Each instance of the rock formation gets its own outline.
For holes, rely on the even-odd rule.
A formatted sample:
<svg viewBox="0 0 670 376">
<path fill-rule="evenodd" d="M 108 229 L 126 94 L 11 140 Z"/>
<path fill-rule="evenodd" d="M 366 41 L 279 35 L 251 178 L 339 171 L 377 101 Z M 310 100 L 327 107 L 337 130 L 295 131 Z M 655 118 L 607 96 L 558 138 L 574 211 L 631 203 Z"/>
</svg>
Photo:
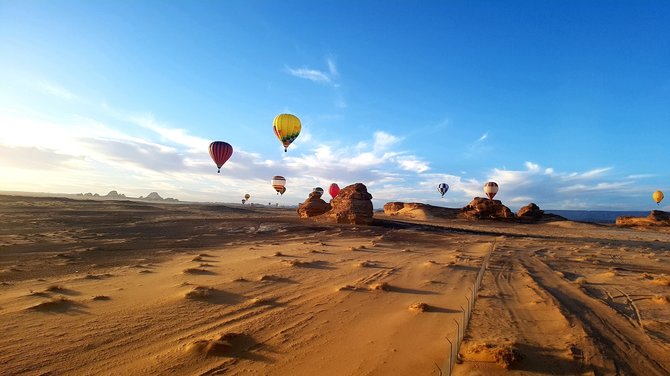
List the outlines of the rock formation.
<svg viewBox="0 0 670 376">
<path fill-rule="evenodd" d="M 545 212 L 539 208 L 535 203 L 531 203 L 523 207 L 518 211 L 517 216 L 518 219 L 530 221 L 538 221 L 542 219 Z"/>
<path fill-rule="evenodd" d="M 331 210 L 331 205 L 326 202 L 321 198 L 321 194 L 317 192 L 311 192 L 305 202 L 299 205 L 297 211 L 300 217 L 303 218 L 318 216 L 323 214 Z"/>
<path fill-rule="evenodd" d="M 429 219 L 435 217 L 449 219 L 456 218 L 459 210 L 455 209 L 429 205 L 430 204 L 416 203 L 390 202 L 384 205 L 384 212 L 386 215 L 395 216 L 407 217 L 415 219 Z"/>
<path fill-rule="evenodd" d="M 124 194 L 120 194 L 115 190 L 111 190 L 107 195 L 103 196 L 105 199 L 125 199 L 127 198 Z"/>
<path fill-rule="evenodd" d="M 388 215 L 397 215 L 400 210 L 401 210 L 405 207 L 405 203 L 401 202 L 389 202 L 384 205 L 383 210 L 384 208 L 384 213 Z"/>
<path fill-rule="evenodd" d="M 616 218 L 616 225 L 625 226 L 670 226 L 670 213 L 662 211 L 656 210 L 652 210 L 650 214 L 646 217 L 641 217 L 621 216 Z"/>
<path fill-rule="evenodd" d="M 372 195 L 368 193 L 366 186 L 361 183 L 355 183 L 340 190 L 337 196 L 331 201 L 332 209 L 328 215 L 338 223 L 344 223 L 370 225 L 373 221 L 373 206 L 371 201 Z"/>
<path fill-rule="evenodd" d="M 156 192 L 151 192 L 151 193 L 143 199 L 148 200 L 157 201 L 161 201 L 164 199 Z"/>
<path fill-rule="evenodd" d="M 470 219 L 509 219 L 514 218 L 514 215 L 509 208 L 502 204 L 501 200 L 491 200 L 487 198 L 475 197 L 469 204 L 460 210 L 459 217 Z"/>
</svg>

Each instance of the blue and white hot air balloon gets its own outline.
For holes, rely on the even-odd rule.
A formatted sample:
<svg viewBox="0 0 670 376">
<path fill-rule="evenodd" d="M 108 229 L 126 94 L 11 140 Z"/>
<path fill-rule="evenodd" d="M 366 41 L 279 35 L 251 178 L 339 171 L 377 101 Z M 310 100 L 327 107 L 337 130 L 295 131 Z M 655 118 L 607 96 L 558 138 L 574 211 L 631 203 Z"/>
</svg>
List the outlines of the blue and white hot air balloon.
<svg viewBox="0 0 670 376">
<path fill-rule="evenodd" d="M 441 194 L 442 198 L 443 198 L 445 193 L 448 191 L 449 187 L 449 185 L 445 183 L 440 183 L 437 187 L 438 192 Z"/>
</svg>

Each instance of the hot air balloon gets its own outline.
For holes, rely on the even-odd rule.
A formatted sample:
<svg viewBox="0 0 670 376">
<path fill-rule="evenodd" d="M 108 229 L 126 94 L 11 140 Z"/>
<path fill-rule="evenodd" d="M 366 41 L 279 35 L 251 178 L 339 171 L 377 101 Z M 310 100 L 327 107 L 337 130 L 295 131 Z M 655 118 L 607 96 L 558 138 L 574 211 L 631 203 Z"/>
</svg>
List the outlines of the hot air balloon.
<svg viewBox="0 0 670 376">
<path fill-rule="evenodd" d="M 499 189 L 498 184 L 494 182 L 486 182 L 484 186 L 484 191 L 488 198 L 492 200 L 498 191 Z"/>
<path fill-rule="evenodd" d="M 283 194 L 282 189 L 285 185 L 286 183 L 286 179 L 282 176 L 274 176 L 271 181 L 273 188 L 277 191 L 278 195 L 279 193 Z"/>
<path fill-rule="evenodd" d="M 329 193 L 333 199 L 334 198 L 338 195 L 338 194 L 340 190 L 339 186 L 335 183 L 332 183 L 329 188 Z"/>
<path fill-rule="evenodd" d="M 313 193 L 314 193 L 320 197 L 322 196 L 324 192 L 323 188 L 319 187 L 317 187 L 313 189 Z"/>
<path fill-rule="evenodd" d="M 233 149 L 231 145 L 225 142 L 221 141 L 215 141 L 210 144 L 209 149 L 209 153 L 213 161 L 214 161 L 218 168 L 217 173 L 220 173 L 220 170 L 223 165 L 233 154 Z"/>
<path fill-rule="evenodd" d="M 250 197 L 251 197 L 250 194 L 245 194 L 244 198 L 245 198 L 246 201 L 249 201 Z"/>
<path fill-rule="evenodd" d="M 244 205 L 246 201 L 247 200 L 243 199 L 241 200 L 243 205 Z"/>
<path fill-rule="evenodd" d="M 654 192 L 652 196 L 655 202 L 660 206 L 660 202 L 664 199 L 664 195 L 662 191 L 658 190 Z"/>
<path fill-rule="evenodd" d="M 296 116 L 289 114 L 281 114 L 276 116 L 273 122 L 273 129 L 276 136 L 284 146 L 286 152 L 289 145 L 299 136 L 301 129 L 301 124 L 300 120 Z"/>
<path fill-rule="evenodd" d="M 449 185 L 445 183 L 440 183 L 437 187 L 438 192 L 440 193 L 443 198 L 444 196 L 444 194 L 448 191 L 449 187 Z"/>
<path fill-rule="evenodd" d="M 282 195 L 286 192 L 286 187 L 281 187 L 281 189 L 277 192 Z"/>
</svg>

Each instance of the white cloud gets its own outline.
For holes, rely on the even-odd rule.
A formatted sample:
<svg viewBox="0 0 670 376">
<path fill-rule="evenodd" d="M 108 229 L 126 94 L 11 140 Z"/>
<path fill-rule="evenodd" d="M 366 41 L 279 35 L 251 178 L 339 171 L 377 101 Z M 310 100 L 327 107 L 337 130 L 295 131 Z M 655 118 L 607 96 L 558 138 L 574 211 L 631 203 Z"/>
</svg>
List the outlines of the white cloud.
<svg viewBox="0 0 670 376">
<path fill-rule="evenodd" d="M 382 131 L 378 131 L 374 133 L 374 147 L 373 145 L 374 150 L 379 151 L 387 150 L 388 148 L 402 140 L 402 138 Z"/>
<path fill-rule="evenodd" d="M 643 179 L 652 178 L 658 176 L 655 174 L 633 174 L 626 177 L 629 179 Z"/>
<path fill-rule="evenodd" d="M 80 98 L 68 90 L 57 84 L 52 82 L 42 80 L 36 82 L 35 85 L 38 90 L 44 93 L 52 95 L 61 98 L 69 100 L 75 100 Z"/>
<path fill-rule="evenodd" d="M 300 68 L 293 68 L 285 65 L 286 72 L 296 77 L 309 80 L 317 83 L 330 85 L 335 88 L 339 88 L 340 84 L 334 81 L 339 75 L 337 66 L 333 57 L 329 56 L 325 59 L 327 70 L 326 71 L 304 67 Z M 338 108 L 342 108 L 346 107 L 346 103 L 340 93 L 335 100 L 335 104 Z"/>
<path fill-rule="evenodd" d="M 335 61 L 334 60 L 332 57 L 328 57 L 326 60 L 327 65 L 331 76 L 336 76 L 339 74 L 338 73 Z"/>
<path fill-rule="evenodd" d="M 483 195 L 482 184 L 492 179 L 500 184 L 499 198 L 509 205 L 518 207 L 532 201 L 546 209 L 574 209 L 587 207 L 630 208 L 630 196 L 639 196 L 648 201 L 651 188 L 633 184 L 634 180 L 648 175 L 629 175 L 622 179 L 616 178 L 613 167 L 601 167 L 572 172 L 558 171 L 531 161 L 526 161 L 521 169 L 492 168 L 486 175 L 473 178 L 434 172 L 429 162 L 409 151 L 400 149 L 404 136 L 378 131 L 345 141 L 331 140 L 324 142 L 317 140 L 305 130 L 288 155 L 281 152 L 282 160 L 272 160 L 262 153 L 237 149 L 218 175 L 206 151 L 209 140 L 193 135 L 184 127 L 174 127 L 150 114 L 134 115 L 83 101 L 78 101 L 90 113 L 98 112 L 102 115 L 72 116 L 55 120 L 40 113 L 0 108 L 0 124 L 7 124 L 13 131 L 5 133 L 0 141 L 0 170 L 3 189 L 20 189 L 31 186 L 43 191 L 100 191 L 115 189 L 130 195 L 145 195 L 152 190 L 166 190 L 161 195 L 193 200 L 237 201 L 245 193 L 250 191 L 258 202 L 278 201 L 294 204 L 303 201 L 313 186 L 325 186 L 335 181 L 342 186 L 361 181 L 369 187 L 377 207 L 387 201 L 416 201 L 461 208 L 474 197 Z M 289 180 L 287 194 L 277 198 L 269 183 L 270 176 L 282 174 Z M 449 184 L 451 189 L 441 200 L 435 186 L 442 182 Z M 480 146 L 488 140 L 487 131 L 474 143 Z M 337 70 L 334 64 L 328 68 L 331 74 Z M 100 121 L 111 117 L 113 122 Z"/>
<path fill-rule="evenodd" d="M 424 161 L 420 160 L 414 156 L 404 156 L 396 158 L 396 159 L 400 168 L 407 171 L 414 171 L 418 173 L 422 173 L 428 171 L 430 168 L 428 163 Z"/>
<path fill-rule="evenodd" d="M 481 135 L 478 139 L 468 145 L 467 150 L 465 154 L 466 157 L 470 158 L 483 155 L 491 151 L 492 149 L 488 144 L 487 140 L 489 137 L 489 132 L 487 131 Z"/>
<path fill-rule="evenodd" d="M 140 126 L 153 131 L 159 135 L 164 140 L 180 145 L 186 146 L 191 150 L 206 150 L 211 141 L 206 139 L 191 135 L 186 130 L 177 128 L 172 128 L 160 123 L 150 114 L 140 115 L 130 116 L 125 119 Z"/>
<path fill-rule="evenodd" d="M 318 70 L 305 68 L 291 68 L 287 66 L 286 71 L 290 74 L 296 77 L 309 80 L 314 82 L 321 83 L 330 83 L 331 81 L 330 77 L 324 72 Z"/>
</svg>

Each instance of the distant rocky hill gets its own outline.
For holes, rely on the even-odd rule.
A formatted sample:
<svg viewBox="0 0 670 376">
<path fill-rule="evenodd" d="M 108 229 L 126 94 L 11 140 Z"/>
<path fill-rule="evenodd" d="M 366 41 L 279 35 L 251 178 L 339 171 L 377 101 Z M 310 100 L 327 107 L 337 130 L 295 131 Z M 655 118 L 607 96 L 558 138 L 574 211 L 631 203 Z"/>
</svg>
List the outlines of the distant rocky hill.
<svg viewBox="0 0 670 376">
<path fill-rule="evenodd" d="M 129 197 L 123 194 L 119 194 L 116 190 L 112 190 L 106 195 L 102 196 L 97 193 L 80 193 L 75 195 L 75 197 L 80 198 L 92 199 L 107 200 L 144 200 L 149 201 L 172 202 L 177 202 L 180 200 L 173 198 L 163 198 L 156 192 L 152 192 L 145 197 L 141 196 L 137 198 Z"/>
<path fill-rule="evenodd" d="M 623 226 L 641 226 L 645 227 L 652 226 L 670 226 L 670 213 L 658 210 L 652 210 L 650 214 L 646 217 L 620 216 L 616 218 L 616 225 Z"/>
</svg>

